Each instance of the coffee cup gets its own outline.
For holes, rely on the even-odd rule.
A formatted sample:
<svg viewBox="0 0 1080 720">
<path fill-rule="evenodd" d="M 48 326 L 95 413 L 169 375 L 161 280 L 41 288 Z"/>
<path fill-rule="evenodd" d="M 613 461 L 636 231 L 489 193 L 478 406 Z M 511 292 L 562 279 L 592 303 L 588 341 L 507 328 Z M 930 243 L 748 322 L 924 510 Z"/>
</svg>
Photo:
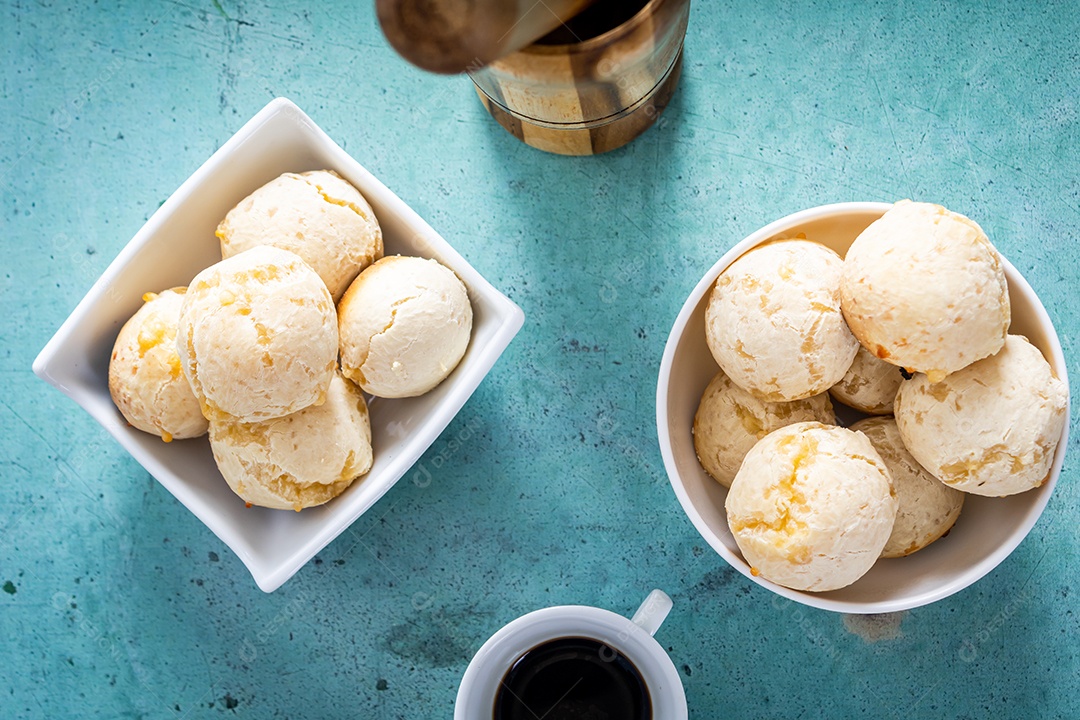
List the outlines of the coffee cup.
<svg viewBox="0 0 1080 720">
<path fill-rule="evenodd" d="M 480 648 L 464 673 L 455 704 L 455 720 L 511 720 L 541 717 L 550 720 L 567 717 L 603 716 L 602 711 L 621 720 L 686 720 L 688 716 L 685 694 L 678 672 L 663 648 L 653 637 L 673 606 L 670 597 L 660 590 L 653 590 L 630 619 L 602 608 L 586 606 L 558 606 L 538 610 L 518 618 L 499 630 Z"/>
</svg>

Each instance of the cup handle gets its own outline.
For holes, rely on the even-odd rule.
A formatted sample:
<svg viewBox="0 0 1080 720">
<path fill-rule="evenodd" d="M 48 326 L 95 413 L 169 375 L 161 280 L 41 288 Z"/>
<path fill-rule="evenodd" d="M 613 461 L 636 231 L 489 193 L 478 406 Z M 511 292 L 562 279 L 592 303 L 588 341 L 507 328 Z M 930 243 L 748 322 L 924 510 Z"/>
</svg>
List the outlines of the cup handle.
<svg viewBox="0 0 1080 720">
<path fill-rule="evenodd" d="M 630 620 L 653 636 L 667 617 L 673 606 L 673 601 L 666 593 L 658 589 L 654 589 L 636 611 Z"/>
</svg>

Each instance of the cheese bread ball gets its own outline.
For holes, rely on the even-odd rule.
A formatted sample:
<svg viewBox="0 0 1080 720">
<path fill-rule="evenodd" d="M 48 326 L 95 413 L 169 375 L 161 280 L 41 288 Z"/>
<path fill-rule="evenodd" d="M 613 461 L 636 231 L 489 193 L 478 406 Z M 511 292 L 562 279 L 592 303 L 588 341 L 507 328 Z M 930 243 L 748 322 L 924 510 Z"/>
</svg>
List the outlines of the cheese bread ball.
<svg viewBox="0 0 1080 720">
<path fill-rule="evenodd" d="M 937 382 L 947 375 L 1000 350 L 1010 323 L 1010 303 L 1003 265 L 998 254 L 981 228 L 974 221 L 936 205 L 902 200 L 858 235 L 846 254 L 841 281 L 842 310 L 850 328 L 868 350 L 889 363 L 926 374 L 931 382 Z"/>
<path fill-rule="evenodd" d="M 466 288 L 454 273 L 434 260 L 413 257 L 394 256 L 381 259 L 360 274 L 345 294 L 339 306 L 341 366 L 344 374 L 373 396 L 397 398 L 421 395 L 435 387 L 452 372 L 466 351 L 470 339 L 473 313 Z"/>
<path fill-rule="evenodd" d="M 335 372 L 323 404 L 309 407 L 284 417 L 253 423 L 246 423 L 225 419 L 214 419 L 210 425 L 210 443 L 218 468 L 232 490 L 248 503 L 262 507 L 297 510 L 322 504 L 337 496 L 371 468 L 373 460 L 368 409 L 361 390 Z"/>
<path fill-rule="evenodd" d="M 258 189 L 233 208 L 219 225 L 215 234 L 220 238 L 222 257 L 228 258 L 256 246 L 269 245 L 293 252 L 299 256 L 319 274 L 336 302 L 359 272 L 384 254 L 381 228 L 369 204 L 356 188 L 333 172 L 324 170 L 299 173 L 286 173 Z"/>
<path fill-rule="evenodd" d="M 865 413 L 875 415 L 887 415 L 892 413 L 894 399 L 903 378 L 900 369 L 879 359 L 860 346 L 852 364 L 840 382 L 830 388 L 829 392 L 836 401 Z"/>
<path fill-rule="evenodd" d="M 799 422 L 816 421 L 825 424 L 835 424 L 835 417 L 827 392 L 798 401 L 773 403 L 761 400 L 735 385 L 721 370 L 709 384 L 704 392 L 695 416 L 693 428 L 695 450 L 700 462 L 709 475 L 725 486 L 729 486 L 747 453 L 761 438 L 776 429 Z"/>
<path fill-rule="evenodd" d="M 177 337 L 177 347 L 184 372 L 208 419 L 223 413 L 248 422 L 279 417 L 322 403 L 336 366 L 338 336 L 335 310 L 331 296 L 317 274 L 294 253 L 262 245 L 222 261 L 200 272 L 192 282 L 182 306 Z"/>
<path fill-rule="evenodd" d="M 714 359 L 733 382 L 761 399 L 772 402 L 797 400 L 820 394 L 842 379 L 857 352 L 858 342 L 846 326 L 840 309 L 839 282 L 842 261 L 836 253 L 822 245 L 804 240 L 787 240 L 759 246 L 747 252 L 721 273 L 710 296 L 706 312 L 706 337 Z"/>
<path fill-rule="evenodd" d="M 177 326 L 186 287 L 178 287 L 158 293 L 146 293 L 143 298 L 145 302 L 121 329 L 114 346 L 109 365 L 108 384 L 113 401 L 129 424 L 142 431 L 160 436 L 164 441 L 197 437 L 207 433 L 207 422 L 201 413 L 199 403 L 182 372 L 181 362 L 176 349 Z"/>
<path fill-rule="evenodd" d="M 895 421 L 892 417 L 875 417 L 862 420 L 851 426 L 851 430 L 861 432 L 871 441 L 889 471 L 898 500 L 898 510 L 892 532 L 881 554 L 882 558 L 894 558 L 909 555 L 925 547 L 944 535 L 955 523 L 962 509 L 965 494 L 943 484 L 921 466 L 905 447 Z"/>
<path fill-rule="evenodd" d="M 895 417 L 905 445 L 918 462 L 942 482 L 965 492 L 989 496 L 1013 495 L 1039 486 L 1047 479 L 1064 424 L 1068 400 L 1067 387 L 1057 378 L 1039 350 L 1022 337 L 1009 334 L 1001 351 L 933 383 L 923 374 L 902 382 L 895 404 Z"/>
<path fill-rule="evenodd" d="M 726 502 L 727 520 L 736 541 L 752 571 L 782 586 L 805 591 L 826 591 L 848 586 L 867 572 L 880 555 L 892 531 L 898 505 L 887 468 L 866 436 L 841 427 L 805 422 L 787 426 L 765 436 L 749 451 L 732 483 Z"/>
</svg>

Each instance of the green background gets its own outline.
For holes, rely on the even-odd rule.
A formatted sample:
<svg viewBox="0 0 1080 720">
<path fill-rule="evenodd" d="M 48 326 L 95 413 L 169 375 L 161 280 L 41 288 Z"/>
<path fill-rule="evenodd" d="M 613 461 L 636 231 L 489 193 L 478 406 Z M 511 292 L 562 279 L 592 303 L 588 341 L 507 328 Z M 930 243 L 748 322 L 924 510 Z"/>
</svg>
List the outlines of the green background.
<svg viewBox="0 0 1080 720">
<path fill-rule="evenodd" d="M 0 658 L 0 705 L 10 717 L 448 718 L 466 662 L 490 634 L 527 610 L 578 602 L 630 613 L 653 586 L 670 592 L 676 608 L 657 636 L 680 670 L 693 718 L 826 717 L 1076 717 L 1080 683 L 1076 447 L 1043 518 L 1022 545 L 988 577 L 950 599 L 900 615 L 856 619 L 788 604 L 736 574 L 700 539 L 670 490 L 657 448 L 654 409 L 656 372 L 670 325 L 694 283 L 727 248 L 765 223 L 799 209 L 837 201 L 912 198 L 937 202 L 975 218 L 1039 293 L 1057 328 L 1075 378 L 1080 190 L 1080 15 L 1073 4 L 953 1 L 753 3 L 698 0 L 693 6 L 681 88 L 659 124 L 630 146 L 605 156 L 573 159 L 546 155 L 520 144 L 486 117 L 466 78 L 432 76 L 407 65 L 384 42 L 370 6 L 311 2 L 69 3 L 14 0 L 0 9 L 2 81 L 0 96 L 0 379 Z M 526 325 L 481 387 L 424 458 L 434 480 L 424 488 L 405 479 L 276 593 L 263 595 L 237 559 L 74 404 L 30 374 L 32 359 L 106 266 L 161 202 L 245 121 L 276 95 L 289 97 L 446 237 L 474 266 L 526 310 Z"/>
</svg>

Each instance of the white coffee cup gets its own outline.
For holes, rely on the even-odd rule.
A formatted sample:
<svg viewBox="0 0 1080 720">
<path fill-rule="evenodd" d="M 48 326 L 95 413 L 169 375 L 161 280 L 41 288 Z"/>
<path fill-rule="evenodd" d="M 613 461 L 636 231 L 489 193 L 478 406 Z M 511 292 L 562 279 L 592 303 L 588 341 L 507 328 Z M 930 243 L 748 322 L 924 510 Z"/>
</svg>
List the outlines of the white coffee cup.
<svg viewBox="0 0 1080 720">
<path fill-rule="evenodd" d="M 648 689 L 654 720 L 687 720 L 688 713 L 684 689 L 674 664 L 653 636 L 672 608 L 672 599 L 659 589 L 653 590 L 630 619 L 610 611 L 588 606 L 558 606 L 532 612 L 513 621 L 494 634 L 479 650 L 464 673 L 455 704 L 455 720 L 491 720 L 496 696 L 506 673 L 524 653 L 546 642 L 561 638 L 585 637 L 597 640 L 623 656 L 637 668 Z"/>
</svg>

